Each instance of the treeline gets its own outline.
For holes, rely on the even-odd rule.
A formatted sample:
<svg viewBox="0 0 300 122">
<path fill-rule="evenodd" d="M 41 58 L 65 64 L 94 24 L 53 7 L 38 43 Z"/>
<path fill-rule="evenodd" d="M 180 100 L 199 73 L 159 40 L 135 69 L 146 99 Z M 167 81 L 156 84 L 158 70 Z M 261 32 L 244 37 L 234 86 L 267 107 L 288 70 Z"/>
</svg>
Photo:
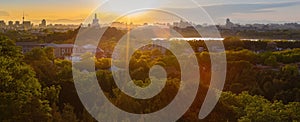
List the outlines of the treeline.
<svg viewBox="0 0 300 122">
<path fill-rule="evenodd" d="M 254 29 L 250 30 L 244 29 L 246 30 L 230 29 L 219 29 L 219 31 L 222 37 L 226 38 L 227 37 L 237 36 L 241 38 L 250 39 L 287 39 L 300 40 L 300 30 L 292 29 L 279 29 L 275 30 L 265 29 Z M 179 33 L 184 37 L 199 37 L 202 35 L 197 32 L 197 29 L 199 30 L 208 30 L 214 28 L 212 27 L 195 27 L 198 28 L 196 29 L 193 27 L 182 28 L 174 27 L 173 29 Z"/>
<path fill-rule="evenodd" d="M 79 28 L 73 30 L 69 30 L 65 32 L 55 32 L 52 30 L 50 29 L 38 30 L 37 29 L 38 33 L 32 33 L 31 30 L 22 31 L 20 30 L 11 30 L 3 32 L 0 32 L 0 36 L 4 36 L 8 37 L 14 41 L 17 42 L 30 42 L 49 43 L 68 44 L 72 44 L 74 43 L 80 29 L 82 32 L 80 33 L 89 33 L 95 31 L 91 29 L 84 29 L 86 28 L 81 29 L 81 27 L 77 27 Z M 105 32 L 102 38 L 101 37 L 101 41 L 116 41 L 120 39 L 126 32 L 126 31 L 119 30 L 113 27 L 108 27 L 105 31 Z"/>
<path fill-rule="evenodd" d="M 242 40 L 238 37 L 237 36 L 234 36 L 230 37 L 226 37 L 223 41 L 224 46 L 226 50 L 236 50 L 247 49 L 256 52 L 260 52 L 273 51 L 290 49 L 299 48 L 300 46 L 300 41 L 294 41 L 282 40 L 278 41 L 274 40 L 260 40 L 256 41 L 246 40 Z M 204 47 L 205 50 L 208 50 L 207 47 L 206 43 L 204 41 L 200 41 L 197 40 L 193 41 L 189 41 L 190 44 L 197 53 L 199 47 Z"/>
<path fill-rule="evenodd" d="M 34 49 L 29 53 L 22 55 L 20 49 L 9 39 L 1 37 L 0 58 L 1 67 L 0 72 L 1 103 L 0 104 L 0 121 L 67 121 L 71 122 L 78 121 L 91 122 L 96 121 L 85 109 L 80 101 L 75 88 L 73 80 L 72 71 L 78 71 L 86 69 L 90 61 L 95 62 L 95 71 L 90 71 L 79 76 L 75 76 L 82 78 L 82 82 L 88 82 L 93 75 L 92 73 L 96 73 L 99 84 L 107 98 L 116 106 L 121 109 L 133 113 L 141 114 L 154 112 L 160 110 L 169 104 L 175 97 L 180 87 L 180 82 L 181 70 L 176 57 L 169 50 L 165 53 L 157 49 L 145 50 L 139 50 L 135 52 L 129 62 L 130 75 L 136 85 L 143 87 L 150 85 L 149 70 L 153 65 L 161 65 L 167 72 L 167 80 L 163 91 L 153 98 L 145 100 L 136 100 L 123 93 L 116 85 L 112 75 L 111 58 L 96 58 L 88 53 L 82 56 L 82 61 L 73 64 L 77 68 L 72 70 L 72 62 L 65 60 L 55 59 L 53 56 L 53 49 L 49 48 L 39 49 Z M 211 114 L 203 120 L 198 120 L 198 114 L 210 83 L 211 73 L 210 53 L 206 51 L 195 53 L 199 63 L 201 79 L 194 82 L 200 82 L 198 93 L 194 102 L 187 112 L 177 121 L 300 121 L 300 91 L 300 79 L 298 65 L 297 67 L 299 49 L 295 49 L 275 52 L 269 51 L 258 53 L 242 48 L 237 44 L 227 45 L 226 53 L 227 57 L 227 76 L 223 95 L 215 108 Z M 111 119 L 112 115 L 106 114 L 107 106 L 100 99 L 94 107 L 103 110 L 98 116 L 99 117 Z M 102 91 L 92 91 L 89 87 L 86 92 L 92 94 L 96 94 Z M 202 43 L 191 42 L 191 46 L 195 48 Z M 187 57 L 184 64 L 189 63 Z M 121 63 L 125 63 L 116 61 L 116 64 Z M 194 72 L 191 72 L 191 79 Z M 137 95 L 140 92 L 135 91 Z M 117 117 L 115 121 L 119 121 Z"/>
<path fill-rule="evenodd" d="M 261 30 L 263 31 L 255 30 L 250 30 L 238 31 L 224 32 L 223 36 L 225 37 L 232 36 L 238 36 L 242 38 L 247 38 L 264 39 L 290 39 L 299 40 L 300 38 L 299 33 L 300 35 L 300 30 L 295 30 L 291 29 L 289 30 Z M 221 33 L 223 33 L 222 30 Z M 224 34 L 227 33 L 229 34 Z"/>
<path fill-rule="evenodd" d="M 5 37 L 0 37 L 0 41 L 1 45 L 0 50 L 0 61 L 1 65 L 0 72 L 0 100 L 1 98 L 0 107 L 0 121 L 11 121 L 16 122 L 20 121 L 45 122 L 49 121 L 58 122 L 62 122 L 91 121 L 95 121 L 83 108 L 81 103 L 78 98 L 72 79 L 71 63 L 67 61 L 57 60 L 53 59 L 53 52 L 50 48 L 40 49 L 33 49 L 30 53 L 23 55 L 20 47 L 16 47 L 13 41 Z"/>
</svg>

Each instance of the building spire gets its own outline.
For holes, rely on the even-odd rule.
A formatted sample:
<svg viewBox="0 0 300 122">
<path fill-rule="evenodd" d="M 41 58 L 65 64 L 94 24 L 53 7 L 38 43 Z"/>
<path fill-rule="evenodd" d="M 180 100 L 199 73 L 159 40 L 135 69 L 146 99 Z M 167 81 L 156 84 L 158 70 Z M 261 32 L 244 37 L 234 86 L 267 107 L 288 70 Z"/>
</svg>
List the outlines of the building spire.
<svg viewBox="0 0 300 122">
<path fill-rule="evenodd" d="M 22 23 L 24 23 L 25 18 L 24 14 L 24 10 L 23 12 Z"/>
</svg>

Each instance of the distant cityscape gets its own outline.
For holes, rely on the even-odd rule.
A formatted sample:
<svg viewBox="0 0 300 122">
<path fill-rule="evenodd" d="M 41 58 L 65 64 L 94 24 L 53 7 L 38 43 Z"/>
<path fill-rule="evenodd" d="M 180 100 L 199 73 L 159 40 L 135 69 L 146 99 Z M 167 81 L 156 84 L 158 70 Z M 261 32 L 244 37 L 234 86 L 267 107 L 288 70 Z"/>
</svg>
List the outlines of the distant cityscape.
<svg viewBox="0 0 300 122">
<path fill-rule="evenodd" d="M 38 25 L 34 25 L 34 23 L 30 21 L 25 19 L 24 12 L 23 14 L 22 21 L 9 21 L 5 22 L 4 20 L 0 20 L 0 32 L 2 32 L 6 30 L 31 30 L 31 32 L 36 32 L 36 30 L 47 29 L 52 29 L 56 32 L 65 32 L 69 30 L 75 30 L 73 29 L 78 28 L 78 25 L 74 25 L 70 24 L 69 25 L 63 24 L 47 24 L 47 21 L 45 19 L 41 20 L 41 21 Z"/>
<path fill-rule="evenodd" d="M 43 19 L 39 24 L 35 24 L 32 22 L 26 19 L 24 15 L 23 16 L 21 21 L 9 21 L 5 22 L 4 20 L 0 20 L 0 32 L 2 32 L 8 30 L 31 30 L 32 32 L 36 32 L 36 30 L 47 29 L 51 29 L 56 32 L 65 32 L 69 30 L 73 30 L 79 27 L 79 26 L 84 27 L 114 27 L 121 30 L 126 29 L 127 29 L 129 25 L 131 28 L 136 28 L 142 26 L 153 26 L 158 25 L 170 27 L 175 28 L 187 28 L 194 27 L 199 28 L 216 27 L 220 30 L 227 30 L 227 29 L 239 31 L 248 30 L 264 31 L 271 30 L 286 30 L 284 29 L 293 30 L 299 30 L 300 28 L 300 24 L 296 23 L 275 24 L 247 24 L 241 25 L 243 24 L 237 24 L 233 22 L 228 18 L 224 23 L 224 25 L 220 25 L 194 24 L 192 22 L 188 22 L 181 20 L 179 22 L 167 23 L 150 23 L 138 24 L 123 22 L 115 22 L 107 24 L 103 24 L 101 25 L 99 21 L 100 21 L 96 13 L 91 23 L 86 25 L 78 24 L 77 25 L 71 24 L 49 24 L 48 25 L 47 20 Z"/>
<path fill-rule="evenodd" d="M 188 22 L 181 20 L 177 22 L 169 23 L 150 23 L 138 24 L 122 22 L 114 22 L 110 24 L 100 24 L 100 21 L 96 13 L 93 19 L 90 24 L 85 25 L 81 24 L 76 25 L 54 24 L 47 24 L 47 20 L 43 19 L 41 21 L 38 25 L 34 25 L 31 21 L 26 20 L 24 16 L 22 17 L 22 21 L 8 21 L 7 24 L 4 20 L 0 20 L 0 33 L 10 32 L 11 30 L 18 31 L 25 33 L 29 32 L 33 35 L 41 36 L 39 37 L 47 36 L 47 34 L 54 32 L 58 32 L 65 33 L 63 32 L 73 31 L 79 28 L 93 28 L 100 29 L 106 27 L 111 27 L 116 28 L 120 30 L 127 30 L 130 25 L 130 29 L 147 26 L 164 26 L 167 28 L 171 28 L 176 30 L 182 33 L 193 33 L 194 28 L 199 29 L 203 29 L 203 30 L 217 27 L 221 34 L 226 35 L 227 32 L 234 33 L 231 35 L 237 35 L 236 33 L 248 31 L 263 32 L 278 30 L 300 30 L 300 24 L 296 23 L 274 24 L 249 24 L 243 25 L 237 24 L 228 19 L 225 20 L 224 25 L 204 25 L 206 24 L 201 25 L 193 24 L 192 22 Z M 44 43 L 34 42 L 27 39 L 22 39 L 26 41 L 17 42 L 16 45 L 22 47 L 22 52 L 26 53 L 30 51 L 34 48 L 41 48 L 50 47 L 54 48 L 55 57 L 60 58 L 64 58 L 66 59 L 75 57 L 77 59 L 69 59 L 72 60 L 80 60 L 78 55 L 82 55 L 84 52 L 88 52 L 97 53 L 105 58 L 105 54 L 104 50 L 92 45 L 84 45 L 80 46 L 72 44 L 64 44 Z M 208 40 L 206 39 L 213 40 L 222 40 L 225 38 L 199 38 L 183 38 L 180 40 Z M 250 39 L 248 38 L 244 40 L 256 40 L 254 41 L 260 40 L 260 38 L 254 39 Z M 76 54 L 77 56 L 72 57 L 71 54 Z M 96 48 L 97 52 L 93 52 Z"/>
</svg>

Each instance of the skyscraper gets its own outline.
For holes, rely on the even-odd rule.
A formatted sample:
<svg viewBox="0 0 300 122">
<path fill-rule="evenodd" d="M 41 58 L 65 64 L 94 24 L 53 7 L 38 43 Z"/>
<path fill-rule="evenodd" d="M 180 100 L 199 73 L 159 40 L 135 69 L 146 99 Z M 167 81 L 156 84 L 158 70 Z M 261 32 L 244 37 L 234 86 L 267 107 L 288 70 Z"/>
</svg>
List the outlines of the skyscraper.
<svg viewBox="0 0 300 122">
<path fill-rule="evenodd" d="M 15 26 L 18 27 L 20 26 L 20 21 L 15 21 Z"/>
<path fill-rule="evenodd" d="M 23 25 L 23 28 L 24 30 L 31 29 L 32 26 L 31 21 L 24 21 L 22 25 Z"/>
<path fill-rule="evenodd" d="M 9 21 L 8 24 L 9 27 L 13 27 L 14 25 L 13 26 L 13 21 Z"/>
<path fill-rule="evenodd" d="M 42 23 L 38 26 L 42 27 L 46 27 L 46 20 L 44 19 L 40 22 Z"/>
<path fill-rule="evenodd" d="M 2 28 L 6 26 L 6 23 L 2 20 L 0 20 L 0 28 Z"/>
</svg>

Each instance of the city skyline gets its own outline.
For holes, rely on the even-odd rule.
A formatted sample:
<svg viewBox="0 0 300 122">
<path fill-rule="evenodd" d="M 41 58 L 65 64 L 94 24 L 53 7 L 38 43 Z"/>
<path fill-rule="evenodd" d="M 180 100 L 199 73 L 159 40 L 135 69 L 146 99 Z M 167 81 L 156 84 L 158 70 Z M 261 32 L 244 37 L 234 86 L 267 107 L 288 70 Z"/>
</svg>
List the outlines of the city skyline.
<svg viewBox="0 0 300 122">
<path fill-rule="evenodd" d="M 42 27 L 42 28 L 58 26 L 67 26 L 65 27 L 74 26 L 72 27 L 77 26 L 83 25 L 83 27 L 105 27 L 109 26 L 119 28 L 127 28 L 127 25 L 131 25 L 132 27 L 147 26 L 165 26 L 165 27 L 169 26 L 182 28 L 186 28 L 190 26 L 199 27 L 208 27 L 215 26 L 228 28 L 245 27 L 255 27 L 260 26 L 257 28 L 261 28 L 265 26 L 269 26 L 273 28 L 283 27 L 286 28 L 293 28 L 293 29 L 297 28 L 300 24 L 299 22 L 295 22 L 277 23 L 266 23 L 268 24 L 262 23 L 247 23 L 243 24 L 232 22 L 230 18 L 225 19 L 223 23 L 221 24 L 208 24 L 206 23 L 198 24 L 191 21 L 186 21 L 181 19 L 170 22 L 164 23 L 165 22 L 161 22 L 139 23 L 134 23 L 130 21 L 125 21 L 124 19 L 120 19 L 111 23 L 104 23 L 100 24 L 97 14 L 94 14 L 94 18 L 90 21 L 86 21 L 83 23 L 77 23 L 73 24 L 69 23 L 66 24 L 62 23 L 49 23 L 47 19 L 38 20 L 40 21 L 35 23 L 29 20 L 23 19 L 19 21 L 19 20 L 14 21 L 10 20 L 4 21 L 6 20 L 0 20 L 0 27 L 4 28 L 7 27 L 20 27 L 24 26 L 33 27 Z"/>
<path fill-rule="evenodd" d="M 246 0 L 243 1 L 233 0 L 226 1 L 222 0 L 213 0 L 209 1 L 201 0 L 195 0 L 205 9 L 212 18 L 216 24 L 224 24 L 224 20 L 229 17 L 233 22 L 243 24 L 250 23 L 248 24 L 259 23 L 277 23 L 296 22 L 300 22 L 300 17 L 296 15 L 299 10 L 300 6 L 300 0 L 252 0 L 254 1 Z M 81 0 L 75 0 L 71 3 L 68 1 L 52 1 L 48 0 L 42 1 L 33 0 L 23 1 L 17 1 L 14 0 L 10 1 L 2 1 L 0 7 L 0 20 L 11 21 L 22 21 L 22 15 L 25 11 L 25 19 L 31 21 L 36 24 L 40 23 L 41 19 L 46 19 L 48 23 L 57 24 L 78 24 L 83 23 L 88 16 L 93 14 L 94 9 L 104 2 L 103 0 L 92 0 L 88 2 Z M 144 4 L 153 4 L 153 7 L 164 7 L 163 4 L 171 4 L 173 10 L 182 12 L 187 11 L 193 11 L 185 14 L 195 14 L 192 6 L 185 5 L 183 1 L 177 0 L 171 3 L 165 0 L 160 1 L 154 1 L 143 3 L 138 3 L 133 5 Z M 100 21 L 105 23 L 106 18 L 118 15 L 118 10 L 123 10 L 122 5 L 113 12 L 115 13 L 99 13 L 99 17 Z M 156 16 L 156 14 L 148 14 L 136 18 L 142 23 L 147 19 L 139 19 L 149 17 Z M 202 24 L 206 22 L 200 22 L 195 19 L 195 23 Z"/>
</svg>

